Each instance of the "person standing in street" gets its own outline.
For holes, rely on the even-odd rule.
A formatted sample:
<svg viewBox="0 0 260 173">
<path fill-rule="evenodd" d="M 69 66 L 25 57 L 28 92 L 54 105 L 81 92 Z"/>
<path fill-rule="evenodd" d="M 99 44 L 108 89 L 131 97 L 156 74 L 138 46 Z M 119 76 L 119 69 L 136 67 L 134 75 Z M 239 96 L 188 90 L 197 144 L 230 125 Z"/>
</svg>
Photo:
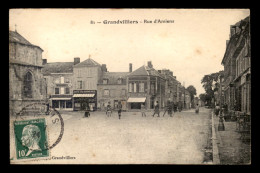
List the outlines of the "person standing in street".
<svg viewBox="0 0 260 173">
<path fill-rule="evenodd" d="M 145 105 L 143 104 L 141 104 L 141 109 L 142 117 L 145 116 L 146 117 L 145 109 Z"/>
<path fill-rule="evenodd" d="M 198 114 L 199 112 L 199 103 L 198 105 L 197 103 L 195 112 Z"/>
<path fill-rule="evenodd" d="M 111 117 L 112 112 L 112 108 L 110 104 L 110 102 L 108 102 L 107 109 L 107 116 L 109 117 L 110 116 Z"/>
<path fill-rule="evenodd" d="M 172 113 L 173 115 L 172 109 L 173 111 L 173 106 L 171 102 L 169 102 L 169 104 L 167 108 L 168 114 L 171 118 L 173 116 Z"/>
<path fill-rule="evenodd" d="M 88 104 L 87 104 L 84 115 L 84 117 L 90 117 L 90 109 Z"/>
<path fill-rule="evenodd" d="M 120 120 L 121 117 L 122 107 L 121 103 L 119 103 L 118 108 L 118 116 Z"/>
<path fill-rule="evenodd" d="M 154 114 L 152 116 L 154 117 L 155 114 L 158 114 L 158 117 L 160 117 L 159 104 L 157 100 L 156 102 L 155 109 L 154 110 Z"/>
</svg>

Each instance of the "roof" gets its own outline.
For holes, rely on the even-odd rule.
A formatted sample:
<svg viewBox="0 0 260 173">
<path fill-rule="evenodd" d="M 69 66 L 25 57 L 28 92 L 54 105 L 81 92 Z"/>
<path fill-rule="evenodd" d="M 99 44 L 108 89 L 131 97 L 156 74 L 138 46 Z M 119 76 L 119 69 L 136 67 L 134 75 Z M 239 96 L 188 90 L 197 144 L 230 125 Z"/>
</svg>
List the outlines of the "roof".
<svg viewBox="0 0 260 173">
<path fill-rule="evenodd" d="M 9 31 L 9 42 L 22 44 L 25 45 L 36 47 L 40 48 L 42 50 L 40 47 L 32 44 L 17 32 L 15 31 Z"/>
<path fill-rule="evenodd" d="M 126 84 L 126 76 L 130 73 L 128 72 L 104 72 L 103 77 L 103 79 L 108 79 L 108 84 L 117 84 L 117 80 L 120 78 L 122 78 L 123 79 L 122 84 Z M 104 83 L 103 82 L 103 80 L 102 80 L 100 84 Z"/>
<path fill-rule="evenodd" d="M 28 63 L 15 59 L 11 58 L 9 58 L 9 63 L 12 64 L 17 64 L 27 66 L 32 66 L 39 67 L 43 67 L 41 66 L 40 66 Z"/>
<path fill-rule="evenodd" d="M 144 75 L 148 76 L 146 75 L 153 76 L 158 76 L 162 78 L 164 78 L 164 76 L 158 72 L 158 71 L 153 68 L 151 68 L 147 66 L 144 65 L 142 66 L 129 74 L 129 76 L 146 76 Z"/>
<path fill-rule="evenodd" d="M 101 66 L 101 65 L 92 59 L 90 58 L 89 58 L 84 61 L 80 63 L 75 65 L 74 67 L 78 67 L 93 66 Z"/>
<path fill-rule="evenodd" d="M 43 64 L 43 68 L 42 71 L 43 75 L 50 75 L 52 73 L 73 73 L 73 68 L 74 62 L 55 62 L 51 63 L 48 63 L 44 65 Z"/>
</svg>

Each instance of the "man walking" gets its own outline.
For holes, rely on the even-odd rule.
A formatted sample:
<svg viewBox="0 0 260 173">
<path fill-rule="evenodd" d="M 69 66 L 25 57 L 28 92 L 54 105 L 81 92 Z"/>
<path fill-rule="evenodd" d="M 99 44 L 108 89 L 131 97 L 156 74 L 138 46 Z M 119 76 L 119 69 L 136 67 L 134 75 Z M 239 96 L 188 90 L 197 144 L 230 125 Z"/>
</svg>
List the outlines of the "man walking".
<svg viewBox="0 0 260 173">
<path fill-rule="evenodd" d="M 160 117 L 159 113 L 160 115 L 159 108 L 159 104 L 157 100 L 156 102 L 155 109 L 154 110 L 154 114 L 152 116 L 154 117 L 155 114 L 158 114 L 158 117 Z"/>
<path fill-rule="evenodd" d="M 119 102 L 118 109 L 119 107 L 118 114 L 119 120 L 121 118 L 121 114 L 122 108 L 121 102 L 120 104 Z"/>
</svg>

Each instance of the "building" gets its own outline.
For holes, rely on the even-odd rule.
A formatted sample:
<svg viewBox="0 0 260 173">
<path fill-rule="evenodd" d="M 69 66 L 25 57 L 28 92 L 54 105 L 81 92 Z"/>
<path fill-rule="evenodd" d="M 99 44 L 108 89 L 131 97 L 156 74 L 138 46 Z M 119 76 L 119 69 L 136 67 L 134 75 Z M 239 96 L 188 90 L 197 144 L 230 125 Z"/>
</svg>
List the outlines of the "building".
<svg viewBox="0 0 260 173">
<path fill-rule="evenodd" d="M 166 81 L 163 75 L 158 72 L 158 71 L 154 69 L 151 61 L 148 61 L 147 67 L 146 65 L 142 66 L 134 71 L 133 71 L 127 75 L 127 106 L 128 110 L 135 109 L 139 109 L 141 108 L 141 104 L 145 104 L 146 109 L 153 109 L 156 101 L 158 101 L 160 109 L 161 107 L 162 109 L 165 105 L 165 87 Z"/>
<path fill-rule="evenodd" d="M 105 64 L 101 65 L 92 59 L 90 58 L 89 58 L 84 61 L 73 66 L 73 80 L 74 78 L 73 85 L 73 101 L 72 99 L 73 105 L 73 110 L 80 110 L 85 109 L 85 108 L 88 103 L 90 107 L 91 105 L 95 111 L 97 108 L 97 84 L 101 82 L 103 73 L 107 71 L 106 66 Z"/>
<path fill-rule="evenodd" d="M 42 54 L 43 50 L 38 46 L 32 44 L 17 32 L 15 31 L 9 31 L 9 95 L 10 115 L 14 115 L 24 108 L 25 106 L 30 104 L 42 102 L 42 103 L 46 102 L 46 83 L 44 80 L 42 73 Z"/>
<path fill-rule="evenodd" d="M 230 31 L 230 39 L 227 43 L 226 51 L 222 61 L 222 65 L 224 66 L 224 78 L 223 82 L 224 88 L 224 101 L 228 106 L 228 110 L 244 111 L 249 113 L 251 110 L 251 79 L 250 66 L 251 52 L 250 21 L 250 16 L 232 26 L 231 24 Z"/>
<path fill-rule="evenodd" d="M 77 57 L 76 59 L 75 57 L 74 62 L 59 62 L 47 63 L 47 59 L 44 59 L 42 72 L 45 79 L 47 83 L 47 97 L 49 98 L 50 102 L 50 106 L 51 106 L 56 109 L 61 110 L 71 110 L 73 109 L 72 104 L 72 98 L 73 90 L 72 86 L 73 82 L 73 66 L 79 63 Z"/>
<path fill-rule="evenodd" d="M 165 89 L 165 102 L 166 104 L 169 99 L 172 102 L 177 103 L 177 94 L 178 90 L 177 89 L 178 85 L 178 81 L 176 80 L 176 76 L 173 76 L 173 72 L 168 69 L 164 69 L 162 70 L 158 70 L 159 73 L 163 75 L 166 80 Z"/>
<path fill-rule="evenodd" d="M 128 72 L 104 72 L 102 76 L 102 80 L 97 84 L 97 99 L 98 101 L 97 106 L 99 110 L 105 110 L 105 109 L 109 102 L 113 109 L 118 109 L 118 105 L 121 104 L 122 106 L 122 110 L 127 110 L 126 103 L 127 97 L 127 93 L 126 76 L 130 73 Z"/>
</svg>

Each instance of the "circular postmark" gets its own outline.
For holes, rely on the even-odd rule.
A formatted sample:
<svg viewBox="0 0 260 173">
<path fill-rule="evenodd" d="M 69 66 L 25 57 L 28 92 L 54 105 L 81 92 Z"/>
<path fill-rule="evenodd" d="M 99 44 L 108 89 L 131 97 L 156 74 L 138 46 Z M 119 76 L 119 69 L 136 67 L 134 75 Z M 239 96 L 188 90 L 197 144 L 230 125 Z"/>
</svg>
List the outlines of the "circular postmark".
<svg viewBox="0 0 260 173">
<path fill-rule="evenodd" d="M 47 104 L 40 102 L 29 104 L 24 107 L 15 115 L 15 119 L 13 122 L 17 156 L 17 158 L 24 158 L 27 156 L 43 157 L 49 153 L 47 151 L 55 147 L 61 140 L 63 136 L 64 132 L 64 121 L 60 113 L 56 109 L 52 107 Z M 51 134 L 47 133 L 51 131 Z M 33 151 L 35 151 L 33 156 Z"/>
</svg>

